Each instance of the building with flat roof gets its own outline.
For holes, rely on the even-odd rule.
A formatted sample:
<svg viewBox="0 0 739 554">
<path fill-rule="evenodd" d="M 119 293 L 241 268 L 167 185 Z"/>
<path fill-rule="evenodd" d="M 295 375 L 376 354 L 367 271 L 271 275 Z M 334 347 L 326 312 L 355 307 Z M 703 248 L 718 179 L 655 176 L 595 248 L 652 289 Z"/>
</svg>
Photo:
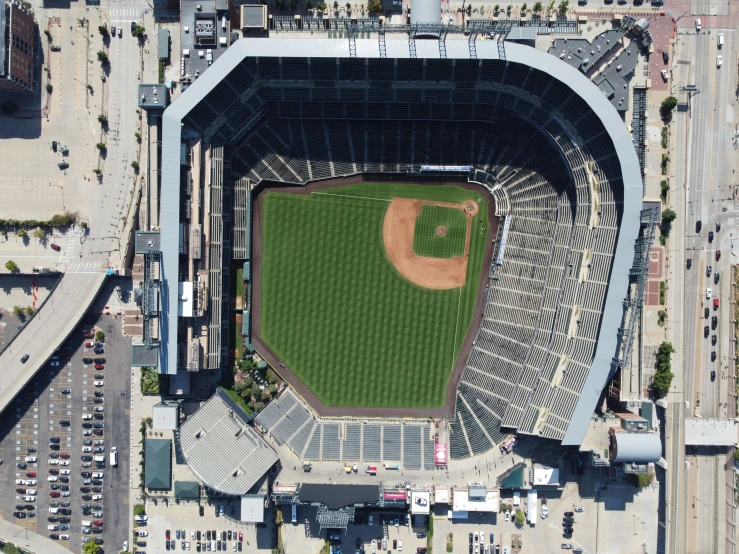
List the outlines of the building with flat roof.
<svg viewBox="0 0 739 554">
<path fill-rule="evenodd" d="M 248 423 L 251 418 L 219 387 L 213 396 L 208 400 L 180 426 L 179 439 L 180 448 L 187 464 L 203 485 L 221 494 L 239 496 L 249 493 L 255 487 L 278 460 L 276 453 Z"/>
<path fill-rule="evenodd" d="M 0 12 L 0 29 L 2 36 L 0 43 L 0 90 L 27 93 L 34 93 L 38 91 L 38 84 L 35 78 L 35 52 L 38 42 L 37 26 L 32 13 L 18 2 L 3 2 Z"/>
<path fill-rule="evenodd" d="M 452 510 L 457 517 L 467 518 L 466 514 L 470 512 L 498 513 L 500 506 L 500 490 L 496 488 L 489 488 L 482 484 L 469 484 L 466 488 L 456 488 L 452 489 Z"/>
</svg>

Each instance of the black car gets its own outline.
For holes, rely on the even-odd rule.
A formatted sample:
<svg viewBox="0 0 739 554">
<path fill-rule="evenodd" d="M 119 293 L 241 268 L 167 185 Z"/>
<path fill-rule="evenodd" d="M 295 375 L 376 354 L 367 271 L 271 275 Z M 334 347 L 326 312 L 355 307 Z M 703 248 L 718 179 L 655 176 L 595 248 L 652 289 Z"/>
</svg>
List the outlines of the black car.
<svg viewBox="0 0 739 554">
<path fill-rule="evenodd" d="M 104 358 L 95 358 L 94 361 L 95 363 L 100 364 L 104 364 L 106 363 L 106 359 Z"/>
<path fill-rule="evenodd" d="M 93 426 L 94 428 L 99 429 L 104 428 L 104 424 L 100 423 L 94 423 Z"/>
<path fill-rule="evenodd" d="M 711 319 L 711 325 L 712 329 L 716 330 L 718 320 L 716 315 L 713 315 Z"/>
<path fill-rule="evenodd" d="M 104 399 L 100 398 L 95 398 L 94 401 L 95 404 L 100 404 L 104 402 Z"/>
<path fill-rule="evenodd" d="M 70 426 L 71 422 L 68 420 L 61 420 L 60 423 L 61 426 Z"/>
<path fill-rule="evenodd" d="M 687 269 L 690 269 L 692 266 L 692 260 L 693 259 L 689 258 L 687 260 Z"/>
<path fill-rule="evenodd" d="M 697 220 L 696 223 L 696 233 L 700 233 L 702 226 L 702 222 L 701 220 Z"/>
<path fill-rule="evenodd" d="M 88 364 L 93 363 L 93 359 L 89 358 L 83 358 L 83 360 L 82 360 L 84 364 Z"/>
<path fill-rule="evenodd" d="M 104 414 L 97 413 L 92 417 L 97 420 L 104 420 Z"/>
<path fill-rule="evenodd" d="M 721 228 L 721 223 L 717 221 L 716 224 L 716 232 L 719 232 Z"/>
<path fill-rule="evenodd" d="M 92 461 L 92 456 L 86 455 L 82 455 L 81 458 L 82 461 Z"/>
<path fill-rule="evenodd" d="M 92 507 L 95 510 L 103 510 L 103 506 L 98 504 L 92 505 Z"/>
<path fill-rule="evenodd" d="M 26 508 L 26 506 L 24 505 L 16 505 L 16 510 L 25 510 Z"/>
<path fill-rule="evenodd" d="M 86 471 L 84 471 L 80 473 L 83 478 L 90 478 L 91 476 L 91 472 Z"/>
<path fill-rule="evenodd" d="M 70 523 L 71 519 L 72 518 L 66 517 L 62 517 L 60 518 L 59 519 L 59 523 Z"/>
<path fill-rule="evenodd" d="M 48 487 L 50 487 L 50 490 L 59 490 L 60 485 L 56 484 L 52 484 Z"/>
<path fill-rule="evenodd" d="M 99 479 L 94 479 L 93 481 L 92 479 L 92 484 L 98 486 L 103 484 L 103 481 Z"/>
<path fill-rule="evenodd" d="M 60 490 L 65 491 L 69 491 L 70 489 L 69 485 L 60 485 Z"/>
<path fill-rule="evenodd" d="M 60 445 L 55 443 L 51 443 L 49 446 L 50 449 L 53 450 L 60 450 Z"/>
<path fill-rule="evenodd" d="M 717 341 L 717 334 L 716 336 L 715 334 L 711 336 L 711 343 L 712 345 L 716 345 Z"/>
<path fill-rule="evenodd" d="M 472 544 L 473 542 L 473 533 L 469 533 L 469 543 Z"/>
<path fill-rule="evenodd" d="M 60 438 L 58 437 L 49 437 L 49 441 L 52 443 L 58 443 L 60 442 Z"/>
<path fill-rule="evenodd" d="M 134 34 L 136 29 L 136 22 L 134 21 L 132 21 L 130 25 L 131 33 Z"/>
<path fill-rule="evenodd" d="M 88 504 L 82 504 L 81 507 L 81 509 L 86 510 L 91 510 L 92 508 L 92 506 Z"/>
<path fill-rule="evenodd" d="M 21 363 L 25 363 L 29 358 L 29 354 L 24 354 L 21 359 Z"/>
<path fill-rule="evenodd" d="M 230 542 L 232 539 L 232 531 L 230 530 L 228 530 L 227 534 L 227 538 Z M 340 545 L 340 540 L 339 543 Z"/>
<path fill-rule="evenodd" d="M 92 500 L 92 496 L 88 494 L 86 494 L 81 497 L 83 501 L 88 501 Z"/>
<path fill-rule="evenodd" d="M 711 373 L 711 379 L 712 383 L 714 380 L 715 382 L 716 374 L 715 370 L 712 370 Z"/>
<path fill-rule="evenodd" d="M 572 537 L 572 533 L 570 532 L 566 532 L 562 534 L 565 539 L 571 539 Z"/>
<path fill-rule="evenodd" d="M 54 139 L 51 143 L 51 148 L 53 152 L 57 152 L 57 141 L 55 140 Z"/>
<path fill-rule="evenodd" d="M 662 57 L 665 64 L 669 63 L 669 53 L 665 50 L 663 50 L 662 53 Z"/>
<path fill-rule="evenodd" d="M 20 469 L 24 470 L 27 469 L 27 464 L 25 463 L 17 463 L 17 468 Z"/>
<path fill-rule="evenodd" d="M 71 509 L 67 508 L 60 508 L 59 511 L 60 514 L 67 515 L 71 515 Z"/>
<path fill-rule="evenodd" d="M 16 511 L 15 513 L 14 511 L 14 516 L 19 519 L 26 518 L 26 514 L 27 513 L 23 512 Z"/>
<path fill-rule="evenodd" d="M 201 539 L 201 531 L 197 531 L 196 537 L 197 535 L 197 540 L 200 541 Z"/>
<path fill-rule="evenodd" d="M 36 517 L 36 513 L 34 512 L 28 512 L 27 515 L 28 518 L 32 518 Z"/>
<path fill-rule="evenodd" d="M 105 375 L 100 373 L 96 373 L 98 374 L 94 374 L 94 378 L 97 379 L 104 379 L 105 377 Z"/>
<path fill-rule="evenodd" d="M 27 450 L 28 453 L 35 453 L 37 452 L 37 448 L 35 447 L 28 447 Z"/>
<path fill-rule="evenodd" d="M 704 337 L 708 338 L 707 337 L 709 336 L 710 332 L 709 326 L 705 326 L 704 329 Z"/>
<path fill-rule="evenodd" d="M 93 432 L 94 435 L 101 436 L 105 433 L 104 432 L 102 429 L 95 429 Z"/>
<path fill-rule="evenodd" d="M 93 487 L 92 490 L 93 493 L 101 493 L 103 492 L 103 488 L 101 487 Z"/>
<path fill-rule="evenodd" d="M 169 551 L 170 549 L 170 540 L 166 540 L 165 542 L 166 550 Z"/>
<path fill-rule="evenodd" d="M 713 241 L 714 236 L 714 232 L 713 231 L 709 231 L 708 235 L 708 239 L 709 243 Z"/>
<path fill-rule="evenodd" d="M 61 504 L 62 507 L 70 507 L 71 505 L 72 504 L 68 501 L 62 501 Z"/>
<path fill-rule="evenodd" d="M 211 532 L 212 531 L 208 530 L 206 532 L 206 537 L 209 542 L 212 538 Z"/>
<path fill-rule="evenodd" d="M 80 492 L 84 493 L 88 493 L 91 492 L 90 488 L 85 486 L 81 487 L 80 488 Z"/>
<path fill-rule="evenodd" d="M 49 457 L 54 459 L 59 458 L 59 453 L 55 452 L 51 452 L 50 454 L 49 452 Z"/>
<path fill-rule="evenodd" d="M 104 392 L 102 391 L 95 391 L 94 394 L 94 396 L 99 398 L 104 396 Z"/>
<path fill-rule="evenodd" d="M 565 511 L 564 515 L 566 518 L 570 518 L 574 517 L 574 513 L 570 511 L 566 512 Z"/>
<path fill-rule="evenodd" d="M 82 426 L 84 429 L 88 429 L 92 428 L 92 424 L 87 422 L 85 423 L 83 423 Z"/>
<path fill-rule="evenodd" d="M 712 362 L 716 360 L 716 353 L 717 352 L 713 351 L 711 353 L 711 360 Z"/>
<path fill-rule="evenodd" d="M 104 353 L 104 348 L 96 347 L 94 350 L 94 351 L 96 354 L 100 354 Z"/>
<path fill-rule="evenodd" d="M 705 308 L 704 309 L 704 318 L 707 319 L 710 317 L 710 311 L 708 307 L 707 307 Z"/>
<path fill-rule="evenodd" d="M 92 533 L 95 534 L 102 534 L 103 530 L 103 529 L 99 527 L 96 527 L 92 529 Z"/>
<path fill-rule="evenodd" d="M 69 483 L 69 477 L 65 476 L 60 476 L 59 479 L 62 483 Z"/>
<path fill-rule="evenodd" d="M 71 389 L 67 388 L 61 389 L 61 394 L 71 394 Z"/>
<path fill-rule="evenodd" d="M 49 535 L 49 538 L 54 540 L 58 540 L 59 539 L 59 535 L 55 533 L 53 533 Z"/>
</svg>

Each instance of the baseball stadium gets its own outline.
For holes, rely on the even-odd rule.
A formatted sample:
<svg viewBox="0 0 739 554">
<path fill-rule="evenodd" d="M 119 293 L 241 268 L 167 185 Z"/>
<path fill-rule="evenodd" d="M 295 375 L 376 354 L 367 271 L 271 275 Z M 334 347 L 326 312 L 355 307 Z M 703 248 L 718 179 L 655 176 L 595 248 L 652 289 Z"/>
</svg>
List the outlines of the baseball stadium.
<svg viewBox="0 0 739 554">
<path fill-rule="evenodd" d="M 282 438 L 300 458 L 311 459 L 306 450 L 340 440 L 333 423 L 322 418 L 448 418 L 450 457 L 458 459 L 485 453 L 514 431 L 579 446 L 602 390 L 619 365 L 635 241 L 639 233 L 642 187 L 637 156 L 625 125 L 602 92 L 580 72 L 541 50 L 502 40 L 445 40 L 432 36 L 427 39 L 355 39 L 245 38 L 236 42 L 164 112 L 162 123 L 161 288 L 160 367 L 172 373 L 184 368 L 178 345 L 186 342 L 186 323 L 177 314 L 176 280 L 183 275 L 183 248 L 177 249 L 187 198 L 180 153 L 182 143 L 198 141 L 197 158 L 211 190 L 204 203 L 210 324 L 205 368 L 223 368 L 228 361 L 229 289 L 234 265 L 244 266 L 243 340 L 290 385 L 289 404 L 272 401 L 256 421 L 282 431 Z M 367 427 L 351 440 L 374 443 Z M 296 402 L 307 407 L 297 416 Z"/>
</svg>

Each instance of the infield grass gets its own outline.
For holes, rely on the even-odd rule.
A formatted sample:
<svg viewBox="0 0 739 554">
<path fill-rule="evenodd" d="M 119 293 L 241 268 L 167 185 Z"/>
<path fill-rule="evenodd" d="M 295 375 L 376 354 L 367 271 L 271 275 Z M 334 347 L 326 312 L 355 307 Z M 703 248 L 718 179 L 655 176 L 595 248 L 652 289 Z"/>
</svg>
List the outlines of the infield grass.
<svg viewBox="0 0 739 554">
<path fill-rule="evenodd" d="M 413 252 L 419 256 L 423 256 L 448 259 L 457 256 L 462 256 L 464 252 L 467 219 L 462 211 L 454 208 L 429 205 L 422 205 L 420 213 L 416 219 L 414 233 Z M 446 236 L 437 236 L 436 229 L 441 226 L 446 228 Z"/>
<path fill-rule="evenodd" d="M 262 203 L 261 338 L 326 405 L 417 408 L 442 406 L 446 385 L 472 316 L 487 234 L 483 229 L 486 223 L 487 203 L 480 193 L 453 186 L 410 185 L 390 183 L 365 183 L 324 190 L 305 195 L 266 191 Z M 383 219 L 388 204 L 394 196 L 458 203 L 471 199 L 479 202 L 480 210 L 472 229 L 466 286 L 454 290 L 434 291 L 419 287 L 402 278 L 386 258 L 382 236 Z"/>
</svg>

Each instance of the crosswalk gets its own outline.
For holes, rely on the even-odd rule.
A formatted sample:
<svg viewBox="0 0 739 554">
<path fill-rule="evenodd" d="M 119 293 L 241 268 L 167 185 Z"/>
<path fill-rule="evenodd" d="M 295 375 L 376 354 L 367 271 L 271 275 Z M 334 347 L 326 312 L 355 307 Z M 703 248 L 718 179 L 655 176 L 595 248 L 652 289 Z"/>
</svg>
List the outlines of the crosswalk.
<svg viewBox="0 0 739 554">
<path fill-rule="evenodd" d="M 103 265 L 103 261 L 92 261 L 86 262 L 78 262 L 68 263 L 65 268 L 65 273 L 97 273 L 102 269 Z"/>
<path fill-rule="evenodd" d="M 112 23 L 116 23 L 133 21 L 138 20 L 140 14 L 140 10 L 133 8 L 115 8 L 110 10 L 110 18 Z"/>
</svg>

